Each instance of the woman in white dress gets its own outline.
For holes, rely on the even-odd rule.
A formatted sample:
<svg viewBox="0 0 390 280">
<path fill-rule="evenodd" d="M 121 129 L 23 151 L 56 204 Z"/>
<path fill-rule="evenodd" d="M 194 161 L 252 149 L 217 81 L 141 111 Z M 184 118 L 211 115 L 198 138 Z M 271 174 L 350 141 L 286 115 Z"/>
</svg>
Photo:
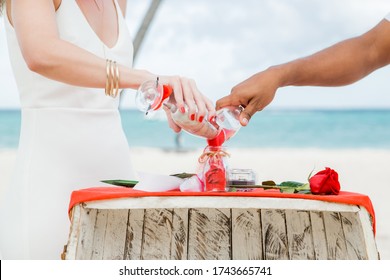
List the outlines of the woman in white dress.
<svg viewBox="0 0 390 280">
<path fill-rule="evenodd" d="M 4 4 L 3 9 L 10 58 L 20 95 L 22 122 L 16 168 L 12 182 L 0 203 L 0 251 L 3 259 L 59 259 L 68 236 L 70 223 L 66 212 L 72 190 L 100 185 L 100 180 L 110 178 L 133 178 L 133 170 L 129 156 L 128 144 L 122 129 L 118 106 L 118 99 L 106 95 L 108 84 L 119 79 L 119 88 L 137 88 L 146 80 L 156 80 L 157 76 L 147 71 L 132 69 L 132 42 L 123 16 L 127 0 L 45 0 L 23 1 L 0 0 Z M 159 76 L 160 83 L 172 85 L 178 108 L 188 104 L 191 116 L 197 108 L 196 118 L 201 121 L 206 114 L 214 115 L 215 111 L 211 102 L 201 94 L 192 80 L 176 76 Z M 175 132 L 181 130 L 170 119 L 169 124 Z M 109 85 L 109 95 L 113 91 Z"/>
</svg>

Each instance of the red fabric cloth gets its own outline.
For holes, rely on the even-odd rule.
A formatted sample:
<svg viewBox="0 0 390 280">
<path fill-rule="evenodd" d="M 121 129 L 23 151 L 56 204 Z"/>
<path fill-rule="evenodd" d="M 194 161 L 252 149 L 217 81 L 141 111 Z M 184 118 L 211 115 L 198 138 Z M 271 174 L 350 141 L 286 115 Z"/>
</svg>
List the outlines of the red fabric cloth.
<svg viewBox="0 0 390 280">
<path fill-rule="evenodd" d="M 281 193 L 277 190 L 269 190 L 259 189 L 249 192 L 182 192 L 178 191 L 160 192 L 147 192 L 134 190 L 130 188 L 120 187 L 96 187 L 92 188 L 88 188 L 74 191 L 71 196 L 69 207 L 69 212 L 76 204 L 91 201 L 113 199 L 131 197 L 166 196 L 219 196 L 242 197 L 263 197 L 286 198 L 291 198 L 317 200 L 329 202 L 362 206 L 370 213 L 373 223 L 373 230 L 375 235 L 376 228 L 374 208 L 370 199 L 367 195 L 357 193 L 342 191 L 337 195 L 321 195 L 301 194 Z"/>
</svg>

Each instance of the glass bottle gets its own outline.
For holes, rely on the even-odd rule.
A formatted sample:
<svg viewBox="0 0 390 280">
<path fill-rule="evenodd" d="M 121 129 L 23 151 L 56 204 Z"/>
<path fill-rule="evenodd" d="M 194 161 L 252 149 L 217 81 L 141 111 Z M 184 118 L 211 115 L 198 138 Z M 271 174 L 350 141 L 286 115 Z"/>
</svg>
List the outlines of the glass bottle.
<svg viewBox="0 0 390 280">
<path fill-rule="evenodd" d="M 167 99 L 172 94 L 172 90 L 171 86 L 159 84 L 158 79 L 155 81 L 147 81 L 142 84 L 137 91 L 136 96 L 136 104 L 139 109 L 147 114 L 148 112 L 160 109 L 162 105 L 166 106 L 170 110 L 172 119 L 175 123 L 185 131 L 191 134 L 207 139 L 210 146 L 219 146 L 236 134 L 240 127 L 239 116 L 243 109 L 243 106 L 229 106 L 221 109 L 216 112 L 216 116 L 213 121 L 208 121 L 207 115 L 200 123 L 199 121 L 190 119 L 187 106 L 185 108 L 185 112 L 183 113 L 178 110 L 177 106 Z"/>
<path fill-rule="evenodd" d="M 221 146 L 207 146 L 199 160 L 202 171 L 202 179 L 204 186 L 204 192 L 221 192 L 226 191 L 227 183 L 227 172 L 228 168 L 227 159 L 228 153 L 227 155 L 225 147 Z"/>
<path fill-rule="evenodd" d="M 152 111 L 155 111 L 161 108 L 162 104 L 172 93 L 173 89 L 169 86 L 159 83 L 159 79 L 157 77 L 157 81 L 153 81 L 149 80 L 141 84 L 136 93 L 135 99 L 136 105 L 139 110 L 144 112 L 147 114 Z"/>
<path fill-rule="evenodd" d="M 228 140 L 237 133 L 241 126 L 238 118 L 243 108 L 231 106 L 223 108 L 217 111 L 214 120 L 210 121 L 205 118 L 200 122 L 196 120 L 190 120 L 187 107 L 185 107 L 185 113 L 181 113 L 175 105 L 168 102 L 164 102 L 163 105 L 170 109 L 172 120 L 185 131 L 191 134 L 208 139 L 208 146 L 221 146 L 224 142 Z"/>
</svg>

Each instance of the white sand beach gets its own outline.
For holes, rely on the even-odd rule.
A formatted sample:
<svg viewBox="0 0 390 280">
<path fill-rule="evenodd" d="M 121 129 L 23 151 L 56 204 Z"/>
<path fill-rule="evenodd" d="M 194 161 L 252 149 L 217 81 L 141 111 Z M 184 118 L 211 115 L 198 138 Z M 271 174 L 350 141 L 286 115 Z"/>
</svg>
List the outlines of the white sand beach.
<svg viewBox="0 0 390 280">
<path fill-rule="evenodd" d="M 373 204 L 376 213 L 377 227 L 376 242 L 382 259 L 390 260 L 390 205 L 388 201 L 390 197 L 390 150 L 364 149 L 338 149 L 332 150 L 310 149 L 227 149 L 231 156 L 229 160 L 229 166 L 239 168 L 250 168 L 256 171 L 259 182 L 266 180 L 273 180 L 278 183 L 287 180 L 291 180 L 304 182 L 312 169 L 316 172 L 328 167 L 338 171 L 342 190 L 361 193 L 369 196 Z M 162 174 L 170 174 L 184 172 L 194 172 L 197 165 L 197 159 L 202 152 L 200 149 L 182 152 L 168 151 L 155 148 L 139 147 L 130 150 L 136 170 Z M 0 190 L 3 191 L 7 186 L 16 157 L 16 150 L 0 150 Z"/>
</svg>

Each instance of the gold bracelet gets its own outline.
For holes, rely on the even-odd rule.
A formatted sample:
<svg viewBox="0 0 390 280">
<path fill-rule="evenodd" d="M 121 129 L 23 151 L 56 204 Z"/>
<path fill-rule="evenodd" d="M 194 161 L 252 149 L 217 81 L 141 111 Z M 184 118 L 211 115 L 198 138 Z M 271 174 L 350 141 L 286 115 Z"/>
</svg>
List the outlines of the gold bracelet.
<svg viewBox="0 0 390 280">
<path fill-rule="evenodd" d="M 115 73 L 114 69 L 115 65 L 113 64 L 116 62 L 111 61 L 110 68 L 110 90 L 109 95 L 113 98 L 114 98 L 113 94 L 114 90 L 115 78 Z"/>
<path fill-rule="evenodd" d="M 118 96 L 119 90 L 119 68 L 116 62 L 111 60 L 106 59 L 106 81 L 105 92 L 106 96 L 111 96 L 109 97 L 115 98 Z"/>
<path fill-rule="evenodd" d="M 110 94 L 111 89 L 110 88 L 110 72 L 111 64 L 111 60 L 108 60 L 107 58 L 106 63 L 106 81 L 105 92 L 106 96 L 109 96 Z"/>
<path fill-rule="evenodd" d="M 116 62 L 114 62 L 115 66 L 115 89 L 114 98 L 118 96 L 119 91 L 119 87 L 120 77 L 119 68 Z"/>
<path fill-rule="evenodd" d="M 118 69 L 117 65 L 115 61 L 113 61 L 111 65 L 111 90 L 110 95 L 113 99 L 114 98 L 117 96 L 118 88 L 117 83 L 118 85 L 118 79 L 117 75 Z"/>
</svg>

